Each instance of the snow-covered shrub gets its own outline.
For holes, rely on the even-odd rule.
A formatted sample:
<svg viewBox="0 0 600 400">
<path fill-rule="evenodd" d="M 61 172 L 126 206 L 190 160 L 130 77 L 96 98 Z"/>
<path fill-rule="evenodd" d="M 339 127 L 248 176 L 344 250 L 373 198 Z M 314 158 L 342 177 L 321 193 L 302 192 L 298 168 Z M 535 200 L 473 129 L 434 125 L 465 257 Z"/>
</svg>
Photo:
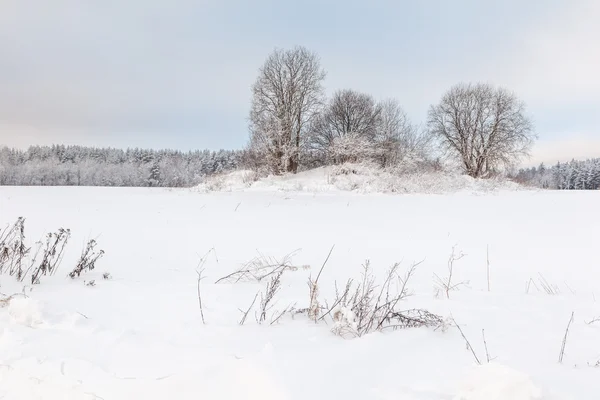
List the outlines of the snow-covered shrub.
<svg viewBox="0 0 600 400">
<path fill-rule="evenodd" d="M 53 275 L 58 267 L 62 259 L 66 245 L 69 239 L 71 234 L 69 229 L 60 228 L 56 233 L 51 233 L 46 236 L 46 241 L 42 256 L 41 264 L 34 268 L 31 277 L 31 284 L 40 284 L 40 275 Z M 35 256 L 32 263 L 32 266 L 35 262 Z"/>
<path fill-rule="evenodd" d="M 268 176 L 264 173 L 257 170 L 247 170 L 237 170 L 232 172 L 215 175 L 206 178 L 201 184 L 196 187 L 196 190 L 206 193 L 211 192 L 222 191 L 242 190 L 250 187 L 262 178 Z"/>
<path fill-rule="evenodd" d="M 331 331 L 336 335 L 346 338 L 347 337 L 354 337 L 358 331 L 357 317 L 356 316 L 350 307 L 344 306 L 339 306 L 333 314 L 334 325 Z"/>
<path fill-rule="evenodd" d="M 421 168 L 419 162 L 415 161 L 414 163 L 403 164 L 395 167 L 382 169 L 371 162 L 347 163 L 331 167 L 328 182 L 339 190 L 367 193 L 438 193 L 455 192 L 463 190 L 481 191 L 485 192 L 500 189 L 514 190 L 521 187 L 517 184 L 506 180 L 502 178 L 476 179 L 463 175 L 436 170 L 435 166 L 431 166 L 426 169 Z"/>
<path fill-rule="evenodd" d="M 377 148 L 374 142 L 363 135 L 349 133 L 349 134 L 334 139 L 328 150 L 329 159 L 335 164 L 341 164 L 350 162 L 355 163 L 374 160 L 377 154 Z"/>
<path fill-rule="evenodd" d="M 257 282 L 266 281 L 265 288 L 257 293 L 250 305 L 245 311 L 241 310 L 243 315 L 239 324 L 243 325 L 260 297 L 259 307 L 256 313 L 256 320 L 259 325 L 269 321 L 273 325 L 285 315 L 305 315 L 316 324 L 330 317 L 333 323 L 332 333 L 345 338 L 360 337 L 373 332 L 391 329 L 403 329 L 419 327 L 430 327 L 436 329 L 445 329 L 446 321 L 441 317 L 422 309 L 403 309 L 399 306 L 411 293 L 407 286 L 419 263 L 412 264 L 403 276 L 399 272 L 400 263 L 394 264 L 388 271 L 383 282 L 377 285 L 368 260 L 364 265 L 363 274 L 356 285 L 352 279 L 348 280 L 343 292 L 339 293 L 337 285 L 335 289 L 336 297 L 329 308 L 328 302 L 320 298 L 319 279 L 333 250 L 333 247 L 315 279 L 308 277 L 309 293 L 308 305 L 302 308 L 295 308 L 296 302 L 292 303 L 280 311 L 272 311 L 274 300 L 281 287 L 281 279 L 285 272 L 299 270 L 291 265 L 288 258 L 282 261 L 262 256 L 252 260 L 236 271 L 218 279 L 215 283 Z"/>
<path fill-rule="evenodd" d="M 343 163 L 300 172 L 296 174 L 273 175 L 267 176 L 259 172 L 250 170 L 240 170 L 209 178 L 194 189 L 203 193 L 214 191 L 254 191 L 271 190 L 298 192 L 346 191 L 362 193 L 427 193 L 438 194 L 469 190 L 476 192 L 485 192 L 499 190 L 515 190 L 523 188 L 518 184 L 507 180 L 501 177 L 484 179 L 477 179 L 443 170 L 440 165 L 432 162 L 409 158 L 404 162 L 388 168 L 382 168 L 374 161 L 368 160 L 356 163 Z"/>
<path fill-rule="evenodd" d="M 281 288 L 281 279 L 286 269 L 284 268 L 276 268 L 272 273 L 268 275 L 270 278 L 267 282 L 264 290 L 258 292 L 255 296 L 252 302 L 246 311 L 239 310 L 244 314 L 239 322 L 240 326 L 244 324 L 248 316 L 252 310 L 258 298 L 260 297 L 259 308 L 256 314 L 256 323 L 261 324 L 266 323 L 269 318 L 269 325 L 277 323 L 283 316 L 292 312 L 294 307 L 291 304 L 280 311 L 271 311 L 276 303 L 275 298 L 280 290 Z"/>
<path fill-rule="evenodd" d="M 207 178 L 203 183 L 204 184 L 201 185 L 205 187 L 207 191 L 220 191 L 224 188 L 225 184 L 225 180 L 223 176 L 221 175 L 215 175 L 217 176 L 212 176 Z"/>
<path fill-rule="evenodd" d="M 255 170 L 250 170 L 248 171 L 241 171 L 241 177 L 242 181 L 246 186 L 250 186 L 253 183 L 259 180 L 262 176 L 260 172 Z"/>
<path fill-rule="evenodd" d="M 418 264 L 411 265 L 403 277 L 398 272 L 400 264 L 396 263 L 389 270 L 382 284 L 377 285 L 368 260 L 364 265 L 362 276 L 357 285 L 349 278 L 342 294 L 337 292 L 333 308 L 327 313 L 332 315 L 334 325 L 332 329 L 333 333 L 345 338 L 360 337 L 373 332 L 389 329 L 402 329 L 420 327 L 429 327 L 443 330 L 446 326 L 446 322 L 443 318 L 428 311 L 419 309 L 403 310 L 399 307 L 402 301 L 411 294 L 407 287 L 408 282 L 415 271 Z M 399 288 L 394 289 L 392 282 L 400 282 Z"/>
</svg>

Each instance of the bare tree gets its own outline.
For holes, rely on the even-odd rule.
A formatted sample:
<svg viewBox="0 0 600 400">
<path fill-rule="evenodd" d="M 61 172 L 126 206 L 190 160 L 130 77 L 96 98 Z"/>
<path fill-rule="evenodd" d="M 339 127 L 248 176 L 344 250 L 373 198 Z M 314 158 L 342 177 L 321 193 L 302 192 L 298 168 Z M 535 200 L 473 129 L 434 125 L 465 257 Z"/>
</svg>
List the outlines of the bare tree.
<svg viewBox="0 0 600 400">
<path fill-rule="evenodd" d="M 381 111 L 380 107 L 372 96 L 351 90 L 336 91 L 327 106 L 314 121 L 311 127 L 310 142 L 311 148 L 321 153 L 323 157 L 335 163 L 343 162 L 349 160 L 336 158 L 332 151 L 337 141 L 341 143 L 336 147 L 344 146 L 349 142 L 357 142 L 374 144 L 374 139 L 377 133 Z"/>
<path fill-rule="evenodd" d="M 377 155 L 382 167 L 387 167 L 396 165 L 408 158 L 415 160 L 423 160 L 427 158 L 431 141 L 431 135 L 426 131 L 420 130 L 410 122 L 405 112 L 396 99 L 388 99 L 379 103 L 380 113 L 377 130 L 375 138 L 375 142 L 377 149 Z"/>
<path fill-rule="evenodd" d="M 381 103 L 381 115 L 377 132 L 376 139 L 380 152 L 380 162 L 383 167 L 389 166 L 397 163 L 400 157 L 401 145 L 401 138 L 409 133 L 407 132 L 412 129 L 406 115 L 396 100 L 390 99 Z"/>
<path fill-rule="evenodd" d="M 259 71 L 259 76 L 253 86 L 252 91 L 253 95 L 250 115 L 251 149 L 260 154 L 271 169 L 273 173 L 296 172 L 298 167 L 300 150 L 306 129 L 322 103 L 324 93 L 322 83 L 326 75 L 316 54 L 303 47 L 296 47 L 290 50 L 275 49 L 269 56 Z"/>
<path fill-rule="evenodd" d="M 460 84 L 453 87 L 445 94 L 439 104 L 430 108 L 428 118 L 428 126 L 431 134 L 438 138 L 443 148 L 448 154 L 457 158 L 467 174 L 475 178 L 488 176 L 502 167 L 509 167 L 522 157 L 528 155 L 535 138 L 531 122 L 525 114 L 525 105 L 513 94 L 507 90 L 480 83 L 481 84 Z"/>
</svg>

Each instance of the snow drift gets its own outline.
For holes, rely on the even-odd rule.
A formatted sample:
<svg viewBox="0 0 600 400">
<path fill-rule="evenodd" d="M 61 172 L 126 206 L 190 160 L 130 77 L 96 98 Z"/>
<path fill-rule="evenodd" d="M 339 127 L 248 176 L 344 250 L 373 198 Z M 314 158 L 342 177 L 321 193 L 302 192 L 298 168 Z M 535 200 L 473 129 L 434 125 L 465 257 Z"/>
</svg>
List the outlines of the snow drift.
<svg viewBox="0 0 600 400">
<path fill-rule="evenodd" d="M 439 171 L 418 172 L 413 170 L 407 171 L 396 169 L 383 169 L 364 163 L 322 167 L 297 173 L 280 176 L 269 176 L 261 178 L 255 171 L 247 170 L 240 170 L 225 174 L 210 177 L 195 189 L 201 192 L 222 191 L 270 191 L 307 192 L 333 192 L 337 191 L 363 193 L 417 193 L 438 194 L 464 191 L 479 192 L 486 192 L 498 190 L 518 190 L 524 188 L 516 183 L 501 178 L 489 179 L 476 179 L 461 174 Z"/>
</svg>

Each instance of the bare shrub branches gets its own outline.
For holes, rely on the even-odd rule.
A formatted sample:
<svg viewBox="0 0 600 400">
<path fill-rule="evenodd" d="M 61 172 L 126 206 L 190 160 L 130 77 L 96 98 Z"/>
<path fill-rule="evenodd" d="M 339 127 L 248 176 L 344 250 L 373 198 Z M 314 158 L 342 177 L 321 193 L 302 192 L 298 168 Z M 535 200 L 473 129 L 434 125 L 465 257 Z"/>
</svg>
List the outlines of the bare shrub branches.
<svg viewBox="0 0 600 400">
<path fill-rule="evenodd" d="M 540 272 L 539 275 L 539 282 L 545 292 L 550 295 L 556 295 L 561 293 L 561 292 L 558 286 L 553 284 L 550 284 Z"/>
<path fill-rule="evenodd" d="M 270 269 L 271 273 L 264 289 L 256 293 L 249 307 L 239 312 L 243 313 L 238 325 L 244 325 L 248 316 L 258 301 L 255 317 L 258 324 L 263 324 L 268 322 L 272 325 L 276 323 L 285 315 L 306 314 L 308 318 L 316 323 L 330 317 L 334 324 L 331 332 L 342 337 L 360 337 L 366 334 L 377 331 L 422 327 L 445 328 L 446 323 L 443 318 L 426 310 L 418 309 L 403 309 L 399 307 L 402 301 L 412 294 L 407 285 L 420 263 L 413 263 L 403 275 L 399 271 L 400 264 L 396 263 L 388 270 L 382 283 L 377 285 L 368 259 L 364 264 L 360 280 L 349 279 L 341 291 L 335 283 L 335 298 L 331 307 L 327 307 L 327 302 L 320 299 L 319 280 L 330 258 L 335 246 L 332 246 L 316 277 L 308 279 L 309 293 L 308 307 L 297 309 L 294 302 L 279 311 L 273 312 L 276 297 L 281 288 L 281 279 L 287 269 L 279 267 Z"/>
<path fill-rule="evenodd" d="M 63 260 L 66 246 L 71 236 L 71 230 L 60 227 L 56 232 L 45 234 L 45 242 L 36 242 L 36 251 L 31 255 L 31 247 L 27 247 L 25 243 L 25 218 L 19 217 L 16 222 L 0 232 L 0 274 L 7 272 L 10 276 L 14 276 L 19 282 L 23 282 L 30 272 L 31 284 L 39 284 L 41 276 L 53 276 Z M 76 266 L 68 275 L 72 278 L 79 276 L 82 272 L 93 270 L 97 261 L 104 254 L 103 250 L 95 252 L 96 240 L 90 240 L 84 250 Z M 27 261 L 28 266 L 25 271 L 23 267 Z M 41 254 L 41 262 L 36 263 Z"/>
<path fill-rule="evenodd" d="M 259 309 L 255 315 L 256 321 L 258 324 L 262 324 L 267 321 L 268 316 L 274 305 L 275 298 L 281 287 L 281 278 L 286 269 L 278 268 L 274 274 L 269 274 L 270 278 L 267 283 L 265 289 L 256 293 L 250 305 L 245 311 L 241 309 L 239 311 L 243 314 L 238 324 L 243 327 L 258 298 L 260 297 Z M 285 314 L 289 312 L 292 306 L 288 306 L 282 311 L 271 316 L 271 325 L 275 323 Z"/>
<path fill-rule="evenodd" d="M 455 247 L 457 246 L 453 246 L 452 251 L 447 263 L 448 275 L 442 278 L 434 273 L 434 284 L 438 293 L 442 291 L 449 300 L 450 296 L 450 292 L 456 290 L 460 287 L 469 283 L 468 281 L 453 282 L 454 272 L 454 263 L 461 259 L 466 255 L 461 252 L 456 255 Z"/>
<path fill-rule="evenodd" d="M 92 271 L 95 267 L 96 262 L 104 255 L 104 250 L 99 250 L 97 253 L 95 250 L 97 243 L 93 238 L 87 244 L 83 251 L 79 260 L 75 268 L 69 273 L 69 277 L 73 279 L 80 276 L 84 271 Z"/>
<path fill-rule="evenodd" d="M 259 309 L 256 315 L 256 320 L 258 324 L 262 324 L 266 322 L 271 311 L 274 305 L 274 299 L 281 287 L 281 279 L 283 274 L 287 271 L 295 271 L 299 268 L 291 264 L 291 258 L 294 253 L 286 255 L 281 261 L 272 257 L 266 257 L 261 254 L 256 258 L 247 263 L 237 271 L 217 280 L 215 284 L 223 282 L 233 283 L 246 282 L 260 282 L 268 278 L 269 279 L 264 290 L 257 293 L 247 310 L 239 310 L 243 315 L 238 325 L 244 325 L 250 312 L 253 308 L 258 298 L 260 297 Z M 295 304 L 290 304 L 281 311 L 273 313 L 270 318 L 270 324 L 272 325 L 279 321 L 285 314 L 292 313 L 306 313 L 310 309 L 296 310 Z M 309 285 L 314 285 L 311 289 L 311 296 L 318 304 L 317 295 L 317 286 L 318 280 L 333 250 L 332 247 L 314 282 L 309 277 Z M 303 269 L 309 269 L 306 265 Z"/>
<path fill-rule="evenodd" d="M 372 332 L 387 329 L 401 329 L 419 327 L 430 327 L 439 328 L 445 324 L 442 318 L 427 311 L 415 309 L 407 310 L 401 310 L 397 308 L 401 301 L 411 295 L 408 289 L 407 284 L 420 263 L 412 264 L 403 277 L 398 273 L 399 263 L 394 264 L 388 271 L 382 284 L 378 286 L 368 260 L 363 266 L 362 278 L 354 288 L 354 280 L 349 279 L 341 296 L 336 287 L 336 297 L 333 308 L 324 315 L 332 314 L 332 318 L 335 323 L 332 330 L 335 334 L 345 337 L 359 337 Z M 396 282 L 396 289 L 391 285 Z"/>
<path fill-rule="evenodd" d="M 592 324 L 600 322 L 600 317 L 596 317 L 589 321 L 586 321 L 587 326 L 588 325 L 592 325 Z"/>
<path fill-rule="evenodd" d="M 538 292 L 544 292 L 549 295 L 557 295 L 561 294 L 560 288 L 556 285 L 548 282 L 544 276 L 540 273 L 538 273 L 537 283 L 533 278 L 530 278 L 526 286 L 526 293 L 528 294 L 530 290 L 532 283 Z"/>
<path fill-rule="evenodd" d="M 25 218 L 19 217 L 13 225 L 6 228 L 0 235 L 0 273 L 3 273 L 7 269 L 10 276 L 15 276 L 17 280 L 22 281 L 24 276 L 23 267 L 23 262 L 29 253 L 31 249 L 25 246 Z"/>
<path fill-rule="evenodd" d="M 380 329 L 401 329 L 425 327 L 434 328 L 434 330 L 441 329 L 445 329 L 446 321 L 440 316 L 423 309 L 410 309 L 392 313 L 391 317 L 395 318 L 397 323 L 384 326 Z"/>
<path fill-rule="evenodd" d="M 234 283 L 259 282 L 269 277 L 285 271 L 295 271 L 299 269 L 297 266 L 292 265 L 291 260 L 295 252 L 285 255 L 283 259 L 279 260 L 273 257 L 267 257 L 261 254 L 245 264 L 240 268 L 234 272 L 218 279 L 214 284 L 223 283 Z"/>
<path fill-rule="evenodd" d="M 43 251 L 41 263 L 32 271 L 31 282 L 33 284 L 39 284 L 40 275 L 53 275 L 55 272 L 62 259 L 65 247 L 70 237 L 71 233 L 69 229 L 60 228 L 57 232 L 47 234 L 46 239 L 45 246 Z"/>
<path fill-rule="evenodd" d="M 7 270 L 10 276 L 14 276 L 21 283 L 32 268 L 34 271 L 32 279 L 32 284 L 39 280 L 39 274 L 43 271 L 44 274 L 53 272 L 61 261 L 65 243 L 62 243 L 69 234 L 61 228 L 57 234 L 49 234 L 43 256 L 42 262 L 37 268 L 35 265 L 41 249 L 41 242 L 38 246 L 29 263 L 29 267 L 24 272 L 23 267 L 27 257 L 30 255 L 31 247 L 25 246 L 25 218 L 19 217 L 13 225 L 6 228 L 0 235 L 0 274 Z M 50 244 L 52 235 L 60 237 L 55 247 Z M 56 247 L 60 244 L 62 244 L 59 249 L 57 258 Z"/>
<path fill-rule="evenodd" d="M 274 314 L 271 320 L 270 325 L 274 325 L 276 323 L 285 315 L 292 312 L 295 308 L 295 303 L 289 305 L 288 306 L 278 313 Z"/>
</svg>

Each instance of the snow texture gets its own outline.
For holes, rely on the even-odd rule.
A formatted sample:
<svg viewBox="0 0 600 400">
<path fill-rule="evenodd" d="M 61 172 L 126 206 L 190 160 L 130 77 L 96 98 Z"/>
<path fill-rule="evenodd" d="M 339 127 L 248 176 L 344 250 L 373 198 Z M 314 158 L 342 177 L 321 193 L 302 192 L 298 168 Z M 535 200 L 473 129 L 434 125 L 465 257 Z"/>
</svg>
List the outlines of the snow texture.
<svg viewBox="0 0 600 400">
<path fill-rule="evenodd" d="M 515 400 L 542 400 L 542 394 L 540 389 L 532 382 L 528 376 L 520 372 L 498 364 L 492 363 L 476 367 L 473 372 L 465 381 L 464 386 L 454 400 L 504 400 L 508 399 Z"/>
<path fill-rule="evenodd" d="M 18 284 L 12 276 L 0 275 L 0 299 L 15 295 L 0 304 L 0 399 L 35 399 L 225 399 L 524 400 L 597 400 L 600 392 L 600 332 L 598 294 L 598 192 L 563 192 L 512 190 L 510 185 L 493 190 L 494 183 L 481 183 L 455 176 L 433 186 L 435 192 L 457 191 L 444 194 L 360 194 L 345 191 L 326 181 L 333 169 L 321 169 L 292 177 L 270 178 L 247 187 L 240 176 L 231 191 L 168 190 L 157 188 L 0 187 L 0 222 L 3 226 L 25 216 L 28 246 L 61 226 L 73 233 L 57 273 L 34 286 Z M 319 280 L 320 303 L 332 305 L 335 293 L 349 279 L 361 279 L 362 265 L 368 259 L 379 284 L 391 264 L 401 261 L 401 275 L 414 262 L 422 261 L 407 285 L 413 295 L 402 301 L 402 309 L 421 308 L 458 322 L 483 365 L 477 365 L 457 327 L 389 330 L 351 339 L 335 336 L 333 319 L 315 323 L 302 314 L 286 314 L 274 324 L 257 324 L 254 307 L 243 326 L 238 325 L 243 313 L 267 282 L 213 283 L 260 255 L 281 259 L 290 253 L 289 264 L 297 267 L 285 272 L 267 319 L 291 305 L 298 310 L 309 306 L 308 276 L 315 278 L 333 244 L 334 248 Z M 67 277 L 90 237 L 107 252 L 94 269 L 73 280 Z M 446 276 L 448 259 L 454 246 L 466 256 L 454 263 L 453 280 L 465 283 L 447 297 L 437 295 L 433 275 Z M 197 267 L 204 256 L 200 288 L 206 324 L 202 323 L 198 302 Z M 574 313 L 562 364 L 557 361 L 570 313 Z M 379 183 L 364 183 L 362 174 L 360 192 L 372 191 Z M 340 309 L 344 322 L 352 323 L 353 315 Z M 487 363 L 483 329 L 491 362 Z M 405 186 L 424 187 L 415 180 Z M 95 287 L 84 285 L 94 279 Z M 334 175 L 343 181 L 348 175 Z"/>
</svg>

